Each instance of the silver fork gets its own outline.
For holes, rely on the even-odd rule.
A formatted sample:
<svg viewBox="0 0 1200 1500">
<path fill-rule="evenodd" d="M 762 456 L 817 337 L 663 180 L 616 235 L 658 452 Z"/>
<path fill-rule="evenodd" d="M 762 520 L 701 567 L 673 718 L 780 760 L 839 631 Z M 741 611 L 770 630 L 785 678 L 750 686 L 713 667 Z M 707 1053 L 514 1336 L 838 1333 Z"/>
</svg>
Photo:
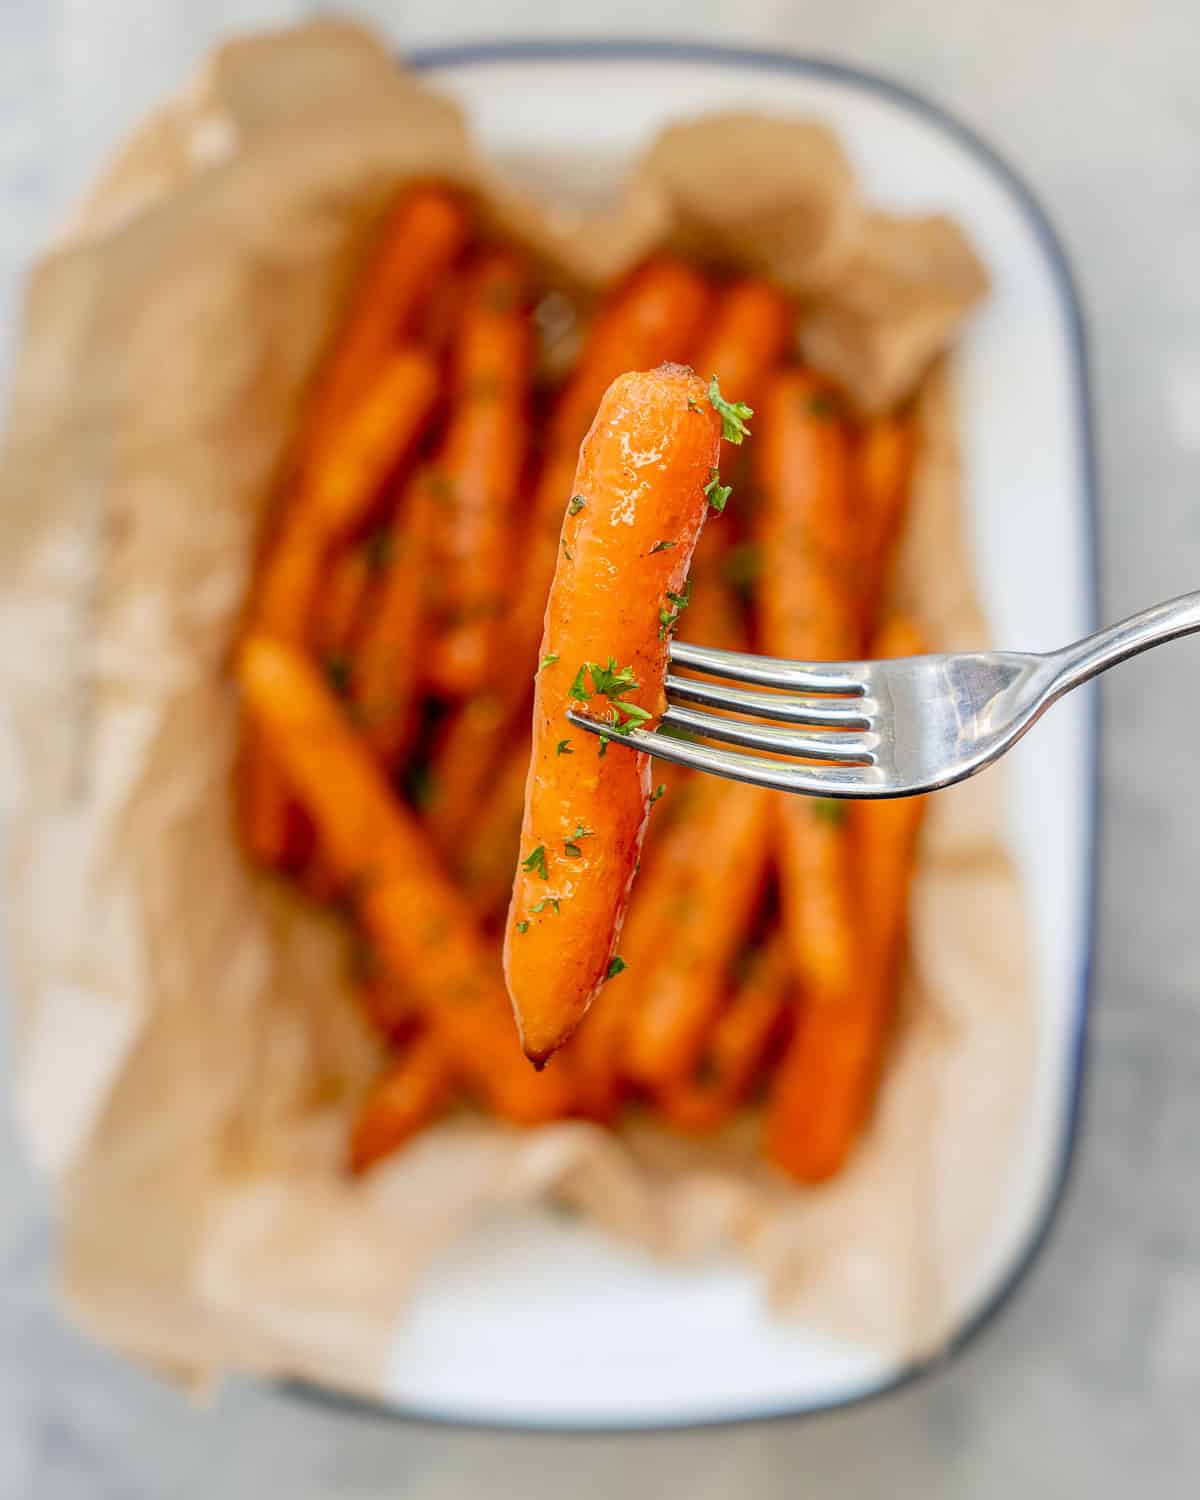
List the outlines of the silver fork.
<svg viewBox="0 0 1200 1500">
<path fill-rule="evenodd" d="M 566 715 L 575 726 L 661 759 L 739 781 L 801 794 L 846 798 L 888 798 L 927 793 L 962 781 L 995 762 L 1063 695 L 1115 665 L 1154 646 L 1200 630 L 1200 593 L 1190 593 L 1149 609 L 1050 654 L 983 652 L 876 661 L 805 663 L 671 642 L 670 667 L 702 673 L 718 682 L 671 672 L 666 680 L 668 706 L 656 731 L 624 730 L 574 709 Z M 716 740 L 787 758 L 783 760 L 715 748 L 701 740 Z"/>
</svg>

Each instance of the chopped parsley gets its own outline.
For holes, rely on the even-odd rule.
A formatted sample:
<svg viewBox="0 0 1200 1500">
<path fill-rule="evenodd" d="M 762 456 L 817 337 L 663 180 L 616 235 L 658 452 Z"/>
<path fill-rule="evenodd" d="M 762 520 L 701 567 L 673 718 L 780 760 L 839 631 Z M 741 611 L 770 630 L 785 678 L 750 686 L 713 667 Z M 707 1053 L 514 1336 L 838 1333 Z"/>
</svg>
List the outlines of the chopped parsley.
<svg viewBox="0 0 1200 1500">
<path fill-rule="evenodd" d="M 709 402 L 722 419 L 722 437 L 726 441 L 739 446 L 750 434 L 745 422 L 754 414 L 752 408 L 742 402 L 731 402 L 722 396 L 717 376 L 713 374 L 708 391 Z"/>
<path fill-rule="evenodd" d="M 573 561 L 573 555 L 566 542 L 563 538 L 561 545 L 563 554 L 568 561 Z"/>
<path fill-rule="evenodd" d="M 618 955 L 614 955 L 609 965 L 606 975 L 606 980 L 610 980 L 627 968 L 626 961 Z"/>
<path fill-rule="evenodd" d="M 564 852 L 569 858 L 577 859 L 582 857 L 582 851 L 577 843 L 570 841 L 564 841 Z"/>
<path fill-rule="evenodd" d="M 581 665 L 575 677 L 569 690 L 569 696 L 575 699 L 585 700 L 590 698 L 591 694 L 587 691 L 586 678 L 588 664 Z"/>
<path fill-rule="evenodd" d="M 529 909 L 532 914 L 539 914 L 549 907 L 553 910 L 555 914 L 560 914 L 561 901 L 560 898 L 544 898 Z"/>
<path fill-rule="evenodd" d="M 576 494 L 571 497 L 568 504 L 568 513 L 573 516 L 579 513 L 584 507 L 586 503 L 585 499 L 581 494 Z"/>
<path fill-rule="evenodd" d="M 542 657 L 538 668 L 539 672 L 543 670 L 547 667 L 555 663 L 559 660 L 557 653 L 549 653 Z"/>
<path fill-rule="evenodd" d="M 544 880 L 548 878 L 545 849 L 543 845 L 538 845 L 527 858 L 522 861 L 522 868 L 532 873 L 537 873 Z"/>
<path fill-rule="evenodd" d="M 639 705 L 618 702 L 614 704 L 619 726 L 627 731 L 638 728 L 653 717 L 652 713 Z"/>
<path fill-rule="evenodd" d="M 569 748 L 570 744 L 570 737 L 561 740 L 557 743 L 556 750 L 556 755 L 560 756 L 565 755 L 571 755 L 575 752 Z"/>
<path fill-rule="evenodd" d="M 530 924 L 528 920 L 523 920 L 516 923 L 516 928 L 519 933 L 524 934 L 529 930 Z"/>
<path fill-rule="evenodd" d="M 709 483 L 704 488 L 704 493 L 711 507 L 716 513 L 721 514 L 724 510 L 732 492 L 732 486 L 721 486 L 719 471 L 715 466 L 710 471 Z"/>
<path fill-rule="evenodd" d="M 578 839 L 595 836 L 595 830 L 590 829 L 581 823 L 576 825 L 571 835 L 571 839 Z"/>
<path fill-rule="evenodd" d="M 606 668 L 596 663 L 587 663 L 586 667 L 591 676 L 594 693 L 614 700 L 641 686 L 640 682 L 634 677 L 632 666 L 617 668 L 615 659 L 610 657 Z"/>
<path fill-rule="evenodd" d="M 655 787 L 650 796 L 650 803 L 652 804 L 660 800 L 666 792 L 667 788 L 665 784 L 660 784 Z"/>
<path fill-rule="evenodd" d="M 649 556 L 668 550 L 677 546 L 677 542 L 673 540 L 659 540 L 650 550 Z"/>
<path fill-rule="evenodd" d="M 687 410 L 698 412 L 702 410 L 701 406 L 692 398 L 688 396 L 687 401 Z"/>
</svg>

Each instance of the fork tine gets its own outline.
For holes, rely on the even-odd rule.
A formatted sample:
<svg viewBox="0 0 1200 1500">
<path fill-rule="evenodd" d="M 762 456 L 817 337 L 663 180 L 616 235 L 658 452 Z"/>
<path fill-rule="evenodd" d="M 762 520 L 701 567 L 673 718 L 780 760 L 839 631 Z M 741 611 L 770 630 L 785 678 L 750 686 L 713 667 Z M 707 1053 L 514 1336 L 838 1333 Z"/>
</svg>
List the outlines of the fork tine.
<svg viewBox="0 0 1200 1500">
<path fill-rule="evenodd" d="M 875 797 L 884 795 L 882 772 L 873 766 L 836 764 L 814 766 L 727 751 L 654 732 L 626 733 L 572 710 L 566 716 L 572 724 L 591 733 L 604 736 L 612 742 L 675 764 L 757 786 L 783 791 L 829 797 Z"/>
<path fill-rule="evenodd" d="M 763 686 L 787 689 L 800 693 L 833 694 L 861 696 L 866 693 L 866 663 L 805 663 L 699 646 L 671 639 L 669 651 L 671 664 L 711 675 Z"/>
<path fill-rule="evenodd" d="M 750 748 L 800 759 L 822 760 L 870 765 L 874 763 L 873 752 L 878 743 L 877 736 L 833 730 L 805 732 L 776 725 L 734 719 L 671 705 L 662 716 L 662 724 L 684 728 L 707 739 L 714 739 Z"/>
<path fill-rule="evenodd" d="M 665 684 L 668 698 L 751 714 L 778 722 L 846 729 L 870 729 L 875 700 L 861 698 L 846 700 L 824 696 L 801 696 L 741 689 L 701 679 L 668 675 Z"/>
</svg>

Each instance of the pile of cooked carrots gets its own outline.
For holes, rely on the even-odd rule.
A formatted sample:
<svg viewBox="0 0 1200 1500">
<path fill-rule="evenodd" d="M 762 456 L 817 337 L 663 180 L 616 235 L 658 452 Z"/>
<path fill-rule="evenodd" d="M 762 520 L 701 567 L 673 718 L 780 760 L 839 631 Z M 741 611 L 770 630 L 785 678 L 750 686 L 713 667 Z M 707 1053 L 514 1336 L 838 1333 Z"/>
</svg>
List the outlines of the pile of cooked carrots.
<svg viewBox="0 0 1200 1500">
<path fill-rule="evenodd" d="M 648 260 L 579 316 L 580 348 L 564 380 L 545 378 L 546 291 L 523 251 L 482 237 L 467 199 L 437 184 L 408 187 L 391 207 L 315 379 L 256 566 L 236 667 L 245 705 L 235 791 L 241 842 L 254 864 L 286 876 L 312 901 L 342 906 L 357 932 L 356 993 L 388 1054 L 352 1128 L 351 1166 L 364 1170 L 465 1097 L 520 1125 L 576 1116 L 612 1125 L 627 1106 L 647 1108 L 679 1131 L 710 1132 L 761 1098 L 767 1156 L 799 1181 L 823 1181 L 842 1166 L 870 1113 L 896 1004 L 921 801 L 865 805 L 792 797 L 672 770 L 661 775 L 643 861 L 613 976 L 570 1040 L 541 1072 L 522 1055 L 501 972 L 501 943 L 518 849 L 530 747 L 529 717 L 547 597 L 568 520 L 579 449 L 607 388 L 624 371 L 682 362 L 755 409 L 748 443 L 724 449 L 712 513 L 667 626 L 694 641 L 805 659 L 911 654 L 923 647 L 906 621 L 883 615 L 892 555 L 904 523 L 915 435 L 904 412 L 855 422 L 832 386 L 792 360 L 796 307 L 765 280 L 721 278 L 666 254 Z"/>
</svg>

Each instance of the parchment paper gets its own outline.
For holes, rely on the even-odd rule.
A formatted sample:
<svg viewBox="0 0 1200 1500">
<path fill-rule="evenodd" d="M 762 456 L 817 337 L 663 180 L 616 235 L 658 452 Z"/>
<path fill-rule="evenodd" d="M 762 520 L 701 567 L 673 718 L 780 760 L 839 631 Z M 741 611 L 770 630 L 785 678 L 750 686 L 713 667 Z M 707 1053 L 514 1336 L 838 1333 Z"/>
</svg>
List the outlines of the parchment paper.
<svg viewBox="0 0 1200 1500">
<path fill-rule="evenodd" d="M 478 193 L 486 215 L 535 249 L 549 272 L 586 289 L 663 241 L 775 274 L 804 299 L 803 341 L 867 409 L 916 392 L 924 438 L 912 521 L 895 589 L 935 643 L 967 647 L 984 636 L 968 567 L 948 379 L 935 361 L 986 284 L 979 260 L 945 221 L 882 221 L 863 208 L 839 145 L 820 124 L 736 116 L 671 128 L 634 169 L 622 201 L 599 218 L 527 198 L 491 175 L 454 109 L 398 70 L 384 45 L 350 25 L 327 22 L 229 45 L 134 137 L 32 276 L 2 466 L 0 684 L 21 789 L 8 846 L 7 940 L 18 995 L 16 1105 L 30 1153 L 61 1194 L 65 1289 L 75 1316 L 100 1338 L 180 1379 L 201 1380 L 232 1367 L 297 1375 L 378 1393 L 389 1339 L 416 1277 L 445 1244 L 496 1206 L 555 1194 L 616 1233 L 678 1256 L 733 1243 L 760 1269 L 782 1310 L 902 1354 L 933 1349 L 946 1333 L 948 1292 L 968 1270 L 1004 1192 L 1031 1063 L 1020 891 L 1000 839 L 993 777 L 938 798 L 931 812 L 916 893 L 912 974 L 876 1121 L 847 1173 L 824 1191 L 797 1191 L 758 1160 L 751 1119 L 701 1148 L 635 1122 L 618 1138 L 579 1122 L 524 1133 L 468 1114 L 427 1133 L 390 1165 L 355 1183 L 341 1172 L 347 1118 L 378 1057 L 343 989 L 343 943 L 336 928 L 247 870 L 233 842 L 229 776 L 237 706 L 226 668 L 255 538 L 310 373 L 373 219 L 397 184 L 415 176 L 452 178 Z"/>
</svg>

